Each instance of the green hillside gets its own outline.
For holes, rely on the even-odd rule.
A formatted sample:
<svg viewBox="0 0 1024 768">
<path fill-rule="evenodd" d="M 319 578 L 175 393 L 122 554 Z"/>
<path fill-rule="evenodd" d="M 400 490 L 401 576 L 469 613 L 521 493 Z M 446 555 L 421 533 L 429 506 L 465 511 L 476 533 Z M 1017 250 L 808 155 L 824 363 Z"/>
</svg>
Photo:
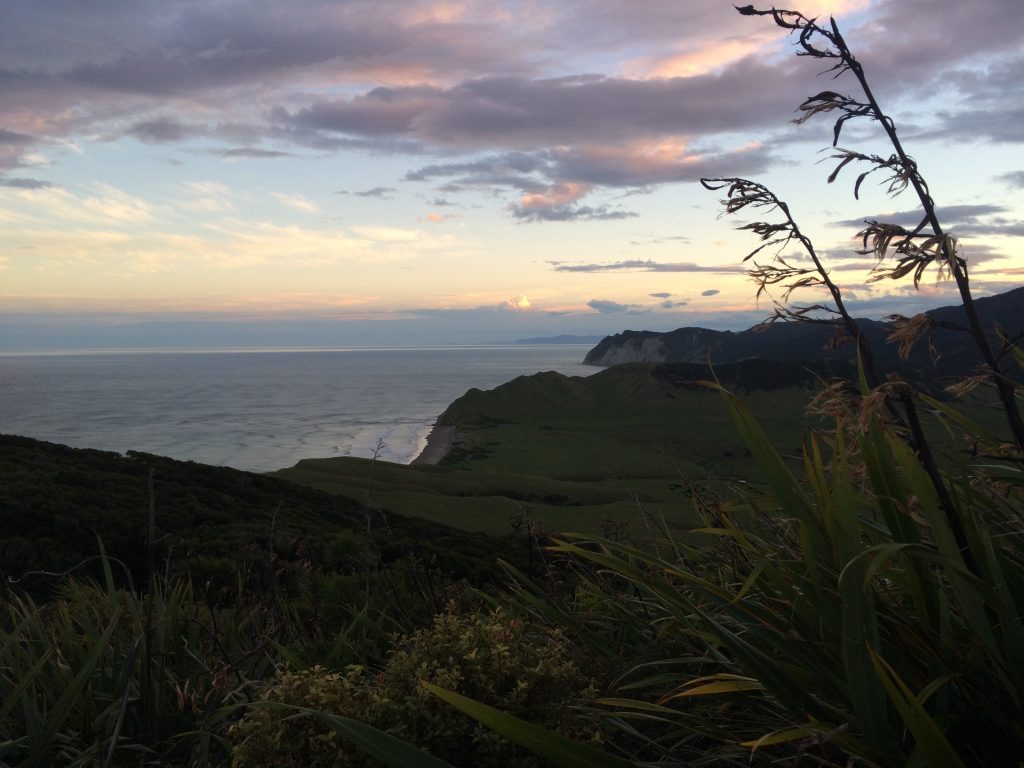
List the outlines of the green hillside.
<svg viewBox="0 0 1024 768">
<path fill-rule="evenodd" d="M 54 581 L 41 575 L 20 579 L 27 572 L 38 570 L 54 572 L 70 569 L 97 554 L 100 540 L 108 553 L 119 560 L 137 583 L 145 581 L 148 565 L 149 509 L 153 509 L 154 551 L 158 569 L 171 575 L 187 573 L 218 588 L 234 590 L 240 567 L 252 577 L 251 587 L 260 588 L 271 578 L 287 578 L 305 569 L 344 573 L 359 569 L 366 544 L 367 516 L 365 485 L 354 497 L 328 494 L 268 476 L 134 452 L 124 455 L 97 450 L 77 449 L 16 436 L 0 435 L 0 575 L 37 590 Z M 384 564 L 411 556 L 432 562 L 449 576 L 488 580 L 498 576 L 497 554 L 517 558 L 521 542 L 498 540 L 417 518 L 372 514 L 369 524 L 372 548 Z M 87 562 L 76 574 L 99 574 L 98 564 Z"/>
<path fill-rule="evenodd" d="M 648 514 L 682 529 L 693 523 L 686 491 L 691 482 L 721 487 L 734 478 L 749 477 L 753 466 L 745 446 L 732 427 L 719 395 L 699 382 L 710 377 L 705 365 L 637 365 L 612 367 L 588 377 L 568 377 L 551 372 L 521 377 L 489 391 L 471 390 L 445 410 L 438 423 L 457 428 L 457 442 L 439 466 L 406 466 L 377 463 L 373 468 L 373 496 L 383 507 L 465 528 L 501 534 L 525 515 L 548 530 L 606 531 L 613 527 L 620 532 L 647 530 Z M 807 421 L 804 412 L 811 390 L 831 370 L 752 361 L 718 370 L 723 382 L 740 390 L 776 443 L 798 456 Z M 273 476 L 338 494 L 365 494 L 372 462 L 360 458 L 308 459 Z"/>
</svg>

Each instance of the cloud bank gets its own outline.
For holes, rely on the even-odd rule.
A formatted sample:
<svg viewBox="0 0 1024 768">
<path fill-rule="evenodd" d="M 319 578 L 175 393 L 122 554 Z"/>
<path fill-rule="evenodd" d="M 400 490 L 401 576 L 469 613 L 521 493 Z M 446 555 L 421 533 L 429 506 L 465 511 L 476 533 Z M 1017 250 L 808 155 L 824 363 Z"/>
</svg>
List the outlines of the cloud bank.
<svg viewBox="0 0 1024 768">
<path fill-rule="evenodd" d="M 747 131 L 776 135 L 806 92 L 811 66 L 779 53 L 779 30 L 741 18 L 715 2 L 684 3 L 656 0 L 632 6 L 605 0 L 539 7 L 529 2 L 435 4 L 424 0 L 304 4 L 301 14 L 285 3 L 261 3 L 257 12 L 242 0 L 89 4 L 64 1 L 10 0 L 5 17 L 5 44 L 0 52 L 0 96 L 6 108 L 0 131 L 0 168 L 22 168 L 31 153 L 80 136 L 122 138 L 168 147 L 198 140 L 223 144 L 217 151 L 226 160 L 272 159 L 305 152 L 366 151 L 411 156 L 406 180 L 429 183 L 442 192 L 491 188 L 509 196 L 508 215 L 525 222 L 618 220 L 636 213 L 598 198 L 603 190 L 641 190 L 709 175 L 754 175 L 777 163 L 770 144 L 737 145 L 731 137 Z M 1017 85 L 1024 76 L 1024 18 L 1014 0 L 967 4 L 952 0 L 852 0 L 819 4 L 855 20 L 848 33 L 870 74 L 895 99 L 937 86 L 950 96 L 918 130 L 923 138 L 1011 143 L 1024 142 L 1024 100 Z M 948 30 L 956 29 L 956 45 L 948 45 Z"/>
</svg>

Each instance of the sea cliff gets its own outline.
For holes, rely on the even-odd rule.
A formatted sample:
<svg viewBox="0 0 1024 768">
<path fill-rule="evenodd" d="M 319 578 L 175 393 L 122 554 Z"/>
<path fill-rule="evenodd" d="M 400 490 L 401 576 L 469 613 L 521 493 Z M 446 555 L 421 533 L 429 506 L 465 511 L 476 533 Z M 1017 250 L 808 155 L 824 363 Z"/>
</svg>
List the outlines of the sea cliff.
<svg viewBox="0 0 1024 768">
<path fill-rule="evenodd" d="M 687 327 L 668 332 L 636 331 L 628 330 L 605 338 L 586 354 L 584 364 L 604 367 L 632 363 L 712 363 L 717 365 L 757 359 L 791 362 L 819 360 L 856 360 L 856 347 L 836 332 L 838 327 L 830 323 L 802 322 L 779 322 L 774 324 L 756 326 L 740 332 L 722 331 L 696 327 Z M 963 306 L 948 306 L 928 311 L 929 328 L 905 358 L 900 356 L 898 346 L 888 341 L 896 326 L 892 323 L 866 319 L 857 320 L 859 328 L 873 350 L 876 363 L 884 369 L 910 369 L 931 375 L 964 375 L 981 363 L 975 344 L 966 330 L 967 322 Z M 989 330 L 992 343 L 999 349 L 998 329 L 1003 329 L 1011 338 L 1024 328 L 1024 287 L 975 301 L 975 307 L 983 325 Z M 929 338 L 943 354 L 934 357 L 929 350 Z"/>
</svg>

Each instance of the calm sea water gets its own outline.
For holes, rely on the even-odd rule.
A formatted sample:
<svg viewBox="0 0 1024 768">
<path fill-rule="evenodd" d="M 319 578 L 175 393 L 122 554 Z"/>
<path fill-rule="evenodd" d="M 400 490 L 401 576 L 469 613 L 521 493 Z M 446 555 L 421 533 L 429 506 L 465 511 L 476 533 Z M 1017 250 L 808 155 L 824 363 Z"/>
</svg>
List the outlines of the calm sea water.
<svg viewBox="0 0 1024 768">
<path fill-rule="evenodd" d="M 0 431 L 75 446 L 117 451 L 135 450 L 259 472 L 288 467 L 305 457 L 370 456 L 380 439 L 387 444 L 381 458 L 406 463 L 418 454 L 437 415 L 469 388 L 489 389 L 523 374 L 554 370 L 570 375 L 590 375 L 596 369 L 578 364 L 588 347 L 572 345 L 310 351 L 286 350 L 215 352 L 96 353 L 63 355 L 0 355 Z"/>
</svg>

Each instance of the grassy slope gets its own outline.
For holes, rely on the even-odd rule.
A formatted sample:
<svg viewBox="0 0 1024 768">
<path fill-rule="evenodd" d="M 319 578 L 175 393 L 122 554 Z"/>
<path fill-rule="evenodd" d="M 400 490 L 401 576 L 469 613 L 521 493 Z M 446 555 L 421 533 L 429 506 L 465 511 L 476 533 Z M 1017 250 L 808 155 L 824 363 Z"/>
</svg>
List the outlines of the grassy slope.
<svg viewBox="0 0 1024 768">
<path fill-rule="evenodd" d="M 18 576 L 35 568 L 59 572 L 98 552 L 97 538 L 101 538 L 107 552 L 125 562 L 137 580 L 146 573 L 150 475 L 152 471 L 157 559 L 162 568 L 168 556 L 172 569 L 203 572 L 216 567 L 232 575 L 242 563 L 267 562 L 271 541 L 279 562 L 306 562 L 331 568 L 338 550 L 359 550 L 366 523 L 361 503 L 345 496 L 331 495 L 258 474 L 137 453 L 126 456 L 109 452 L 71 448 L 21 437 L 0 435 L 0 576 Z M 423 520 L 391 515 L 387 527 L 375 517 L 373 535 L 385 561 L 410 553 L 432 558 L 453 575 L 479 577 L 483 571 L 493 571 L 495 558 L 509 550 L 511 544 Z"/>
<path fill-rule="evenodd" d="M 471 390 L 448 409 L 441 421 L 459 427 L 459 442 L 440 467 L 375 464 L 373 498 L 384 507 L 473 530 L 504 534 L 525 513 L 549 530 L 599 531 L 611 520 L 637 527 L 645 525 L 640 507 L 678 527 L 690 524 L 689 504 L 678 486 L 688 480 L 717 483 L 727 478 L 749 476 L 753 467 L 716 393 L 691 383 L 707 374 L 701 366 L 636 366 L 616 366 L 586 378 L 547 373 L 518 378 L 489 392 Z M 794 380 L 778 379 L 779 371 L 748 368 L 731 373 L 776 444 L 797 452 L 807 423 L 803 414 L 813 377 L 799 369 Z M 305 461 L 273 475 L 335 493 L 366 494 L 370 461 L 341 458 Z M 752 389 L 758 381 L 780 386 L 769 391 Z"/>
</svg>

